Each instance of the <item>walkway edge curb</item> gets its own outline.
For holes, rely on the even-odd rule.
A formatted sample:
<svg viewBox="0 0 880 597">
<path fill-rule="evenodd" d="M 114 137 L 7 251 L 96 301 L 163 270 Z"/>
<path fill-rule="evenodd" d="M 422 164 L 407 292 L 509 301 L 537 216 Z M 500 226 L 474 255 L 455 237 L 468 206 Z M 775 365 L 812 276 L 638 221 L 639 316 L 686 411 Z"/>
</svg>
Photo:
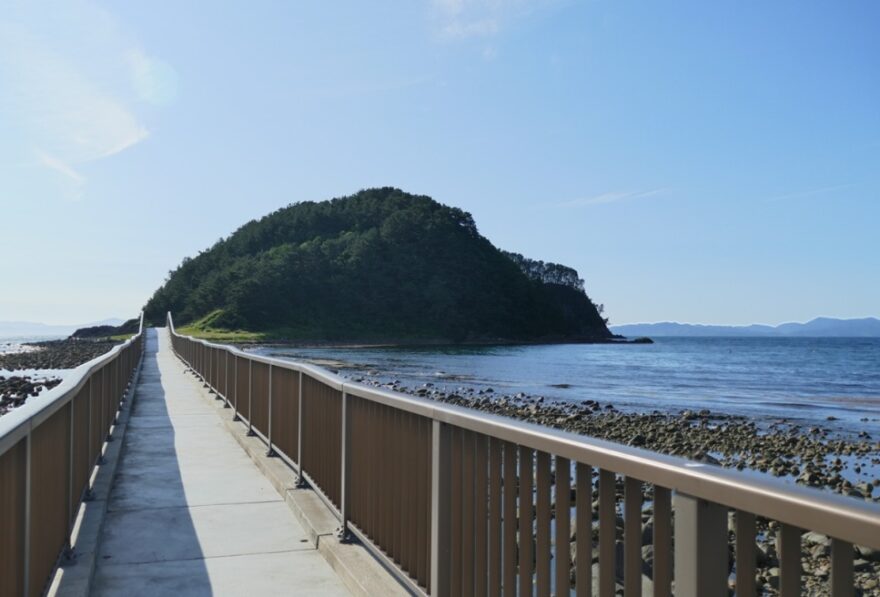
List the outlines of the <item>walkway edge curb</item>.
<svg viewBox="0 0 880 597">
<path fill-rule="evenodd" d="M 143 353 L 140 358 L 131 382 L 118 412 L 117 422 L 112 428 L 110 436 L 113 440 L 103 445 L 104 464 L 98 465 L 92 477 L 93 499 L 80 502 L 79 509 L 71 537 L 73 557 L 69 562 L 62 561 L 56 568 L 46 595 L 58 597 L 88 597 L 91 593 L 95 572 L 99 539 L 105 522 L 112 486 L 121 457 L 127 425 L 133 404 L 143 362 Z"/>
<path fill-rule="evenodd" d="M 357 543 L 340 543 L 335 534 L 340 523 L 312 489 L 296 489 L 294 471 L 280 458 L 266 456 L 267 447 L 259 438 L 247 436 L 247 427 L 231 419 L 230 410 L 223 408 L 223 402 L 202 394 L 212 404 L 229 432 L 282 497 L 303 527 L 310 541 L 315 545 L 317 550 L 339 576 L 345 586 L 354 595 L 366 597 L 376 596 L 412 595 L 366 548 Z M 186 368 L 185 364 L 180 362 L 181 367 Z"/>
</svg>

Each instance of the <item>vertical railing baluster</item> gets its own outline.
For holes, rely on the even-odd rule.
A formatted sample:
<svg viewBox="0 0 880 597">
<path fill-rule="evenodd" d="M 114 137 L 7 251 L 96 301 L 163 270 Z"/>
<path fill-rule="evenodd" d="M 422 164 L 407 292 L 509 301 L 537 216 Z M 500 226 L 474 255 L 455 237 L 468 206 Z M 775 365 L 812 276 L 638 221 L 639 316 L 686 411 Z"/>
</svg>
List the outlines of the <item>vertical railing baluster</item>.
<svg viewBox="0 0 880 597">
<path fill-rule="evenodd" d="M 418 443 L 415 417 L 408 413 L 404 413 L 403 424 L 404 439 L 403 450 L 404 464 L 402 484 L 404 495 L 404 514 L 402 518 L 403 546 L 401 561 L 403 568 L 408 572 L 410 577 L 417 578 L 417 536 L 415 535 L 418 523 L 417 509 L 419 505 L 418 498 L 418 477 L 416 473 L 418 469 L 417 455 Z"/>
<path fill-rule="evenodd" d="M 532 498 L 533 476 L 533 450 L 524 446 L 519 446 L 519 593 L 520 597 L 528 597 L 532 595 L 533 587 L 532 579 L 534 550 L 533 545 L 533 517 Z"/>
<path fill-rule="evenodd" d="M 551 585 L 550 569 L 551 549 L 551 493 L 550 454 L 539 450 L 536 454 L 536 583 L 538 597 L 550 597 Z"/>
<path fill-rule="evenodd" d="M 641 518 L 642 496 L 642 481 L 628 476 L 625 478 L 624 499 L 624 590 L 627 597 L 641 597 L 642 579 L 642 566 L 641 543 L 642 533 Z"/>
<path fill-rule="evenodd" d="M 92 382 L 93 376 L 90 375 L 87 382 L 88 391 L 87 395 L 88 413 L 88 419 L 86 425 L 86 458 L 88 465 L 85 484 L 86 484 L 85 494 L 82 501 L 90 501 L 92 494 L 90 482 L 90 473 L 95 461 L 92 452 L 92 417 L 93 419 L 92 406 L 93 393 Z"/>
<path fill-rule="evenodd" d="M 402 548 L 402 540 L 401 515 L 404 509 L 405 496 L 403 495 L 402 472 L 402 448 L 401 444 L 402 436 L 402 412 L 397 409 L 391 409 L 392 421 L 390 438 L 392 447 L 391 454 L 392 454 L 390 471 L 392 492 L 392 515 L 389 519 L 389 525 L 391 532 L 391 556 L 399 565 Z"/>
<path fill-rule="evenodd" d="M 569 459 L 557 456 L 555 460 L 556 481 L 555 490 L 555 511 L 556 515 L 555 542 L 555 572 L 556 594 L 568 596 L 570 592 L 570 544 L 571 478 L 571 468 Z"/>
<path fill-rule="evenodd" d="M 601 469 L 599 473 L 599 593 L 603 596 L 613 594 L 615 589 L 615 572 L 616 568 L 615 555 L 616 527 L 616 478 L 613 472 Z"/>
<path fill-rule="evenodd" d="M 503 565 L 502 569 L 503 581 L 503 597 L 515 597 L 516 591 L 517 516 L 517 448 L 515 444 L 505 441 L 503 457 L 504 476 L 503 481 Z"/>
<path fill-rule="evenodd" d="M 737 597 L 754 597 L 756 592 L 756 525 L 755 515 L 738 509 L 735 514 L 735 543 L 736 591 Z"/>
<path fill-rule="evenodd" d="M 676 595 L 684 597 L 726 597 L 728 593 L 727 581 L 728 573 L 728 538 L 726 509 L 718 504 L 677 492 L 674 496 L 675 531 L 674 552 L 674 562 Z"/>
<path fill-rule="evenodd" d="M 469 597 L 473 595 L 474 589 L 474 561 L 475 539 L 474 529 L 475 523 L 474 458 L 474 433 L 469 431 L 462 431 L 462 454 L 463 458 L 462 469 L 462 516 L 463 520 L 462 531 L 462 597 Z"/>
<path fill-rule="evenodd" d="M 104 435 L 105 442 L 109 442 L 111 438 L 110 432 L 111 420 L 109 416 L 110 412 L 111 399 L 109 389 L 109 367 L 105 365 L 102 369 L 102 384 L 101 384 L 103 416 L 102 421 L 102 432 Z"/>
<path fill-rule="evenodd" d="M 432 423 L 430 419 L 420 418 L 418 423 L 419 439 L 418 467 L 417 468 L 419 481 L 418 500 L 420 507 L 418 515 L 417 531 L 419 571 L 418 576 L 421 584 L 426 587 L 430 587 L 430 551 L 431 535 L 430 531 L 431 519 L 431 445 Z M 370 505 L 365 494 L 360 501 L 362 513 Z M 364 480 L 368 473 L 365 467 L 361 467 L 361 477 L 365 488 L 369 483 Z M 369 408 L 361 401 L 361 413 L 366 417 Z M 363 519 L 368 520 L 368 515 L 364 512 Z"/>
<path fill-rule="evenodd" d="M 477 433 L 475 439 L 475 549 L 475 594 L 479 597 L 487 595 L 488 570 L 488 539 L 487 535 L 488 527 L 488 459 L 488 444 L 487 437 L 481 433 Z"/>
<path fill-rule="evenodd" d="M 247 436 L 254 436 L 253 425 L 252 395 L 253 393 L 253 360 L 249 358 L 248 363 L 248 414 L 247 419 L 248 423 Z"/>
<path fill-rule="evenodd" d="M 118 359 L 114 359 L 110 365 L 112 373 L 111 378 L 111 388 L 113 399 L 112 403 L 113 407 L 113 412 L 112 423 L 114 426 L 117 422 L 121 399 L 119 395 L 118 390 L 119 364 Z"/>
<path fill-rule="evenodd" d="M 450 581 L 451 539 L 451 527 L 459 521 L 451 521 L 449 492 L 451 487 L 451 427 L 435 419 L 432 423 L 431 536 L 430 565 L 431 576 L 430 581 L 430 592 L 433 597 L 443 597 L 453 594 Z"/>
<path fill-rule="evenodd" d="M 351 419 L 350 396 L 343 390 L 342 394 L 341 434 L 341 454 L 342 458 L 341 469 L 340 511 L 342 519 L 338 534 L 338 538 L 343 542 L 348 542 L 351 536 L 348 527 L 351 516 Z"/>
<path fill-rule="evenodd" d="M 592 593 L 592 561 L 593 553 L 592 530 L 592 466 L 578 462 L 576 466 L 576 563 L 575 577 L 577 597 L 590 597 Z"/>
<path fill-rule="evenodd" d="M 653 537 L 654 555 L 653 578 L 654 597 L 671 597 L 672 565 L 672 519 L 671 490 L 662 486 L 654 485 L 654 518 Z"/>
<path fill-rule="evenodd" d="M 777 536 L 777 549 L 780 565 L 780 584 L 779 591 L 780 597 L 795 597 L 800 595 L 801 589 L 801 532 L 798 528 L 785 524 L 780 524 Z"/>
<path fill-rule="evenodd" d="M 234 369 L 235 373 L 234 378 L 235 395 L 233 407 L 233 421 L 240 421 L 239 408 L 239 385 L 238 381 L 240 365 L 239 367 L 239 359 L 238 355 L 234 355 Z"/>
<path fill-rule="evenodd" d="M 854 594 L 854 571 L 853 567 L 854 553 L 853 545 L 851 543 L 837 539 L 832 539 L 831 548 L 831 575 L 830 579 L 831 591 L 831 597 L 852 597 Z"/>
<path fill-rule="evenodd" d="M 83 390 L 79 390 L 70 400 L 70 416 L 69 437 L 68 482 L 68 509 L 66 543 L 65 549 L 67 556 L 71 556 L 71 551 L 70 538 L 73 524 L 74 510 L 73 512 L 74 479 L 74 474 L 75 428 L 75 402 L 81 394 Z"/>
<path fill-rule="evenodd" d="M 502 540 L 502 499 L 501 495 L 502 487 L 502 442 L 495 437 L 488 438 L 490 455 L 489 470 L 490 497 L 489 514 L 489 541 L 488 545 L 489 557 L 489 568 L 488 589 L 490 595 L 496 596 L 501 594 L 501 586 L 502 554 L 501 550 Z"/>
<path fill-rule="evenodd" d="M 225 352 L 225 361 L 224 374 L 225 378 L 224 385 L 224 408 L 230 408 L 229 393 L 229 361 L 230 353 L 227 349 Z"/>
<path fill-rule="evenodd" d="M 462 505 L 462 457 L 463 429 L 453 426 L 450 431 L 451 437 L 450 496 L 451 545 L 450 580 L 452 592 L 458 597 L 462 592 L 462 528 L 463 524 Z"/>
<path fill-rule="evenodd" d="M 268 366 L 268 413 L 267 417 L 268 423 L 267 435 L 268 443 L 268 449 L 266 453 L 266 457 L 275 457 L 275 452 L 272 440 L 273 436 L 272 432 L 273 420 L 272 414 L 273 408 L 273 371 L 271 362 Z M 344 406 L 345 396 L 343 394 L 343 422 L 345 413 Z"/>
<path fill-rule="evenodd" d="M 32 443 L 31 422 L 27 422 L 28 430 L 25 440 L 25 486 L 24 517 L 24 550 L 23 559 L 24 563 L 23 578 L 23 593 L 24 597 L 30 597 L 31 593 L 30 587 L 31 547 L 31 522 L 33 514 L 31 500 L 32 502 Z"/>
<path fill-rule="evenodd" d="M 305 487 L 306 483 L 304 475 L 305 470 L 303 460 L 303 420 L 304 412 L 303 379 L 303 374 L 301 370 L 298 373 L 298 397 L 297 436 L 297 452 L 296 461 L 298 472 L 296 483 L 296 487 L 301 488 Z"/>
</svg>

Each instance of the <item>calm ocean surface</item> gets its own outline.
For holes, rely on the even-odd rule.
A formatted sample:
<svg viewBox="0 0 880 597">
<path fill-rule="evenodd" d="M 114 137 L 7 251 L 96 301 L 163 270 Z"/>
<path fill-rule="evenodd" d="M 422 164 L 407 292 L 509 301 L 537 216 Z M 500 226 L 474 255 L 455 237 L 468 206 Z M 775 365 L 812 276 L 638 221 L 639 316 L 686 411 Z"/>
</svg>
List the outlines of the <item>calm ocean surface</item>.
<svg viewBox="0 0 880 597">
<path fill-rule="evenodd" d="M 386 348 L 302 348 L 262 347 L 254 350 L 262 354 L 315 361 L 346 376 L 399 381 L 413 388 L 428 383 L 449 391 L 462 387 L 492 387 L 496 393 L 513 394 L 520 392 L 549 399 L 577 401 L 590 399 L 613 404 L 621 410 L 677 412 L 689 408 L 744 415 L 768 422 L 782 418 L 805 423 L 817 423 L 840 431 L 880 433 L 880 338 L 689 338 L 657 337 L 654 345 L 561 345 L 539 346 Z M 826 421 L 832 414 L 838 421 Z"/>
</svg>

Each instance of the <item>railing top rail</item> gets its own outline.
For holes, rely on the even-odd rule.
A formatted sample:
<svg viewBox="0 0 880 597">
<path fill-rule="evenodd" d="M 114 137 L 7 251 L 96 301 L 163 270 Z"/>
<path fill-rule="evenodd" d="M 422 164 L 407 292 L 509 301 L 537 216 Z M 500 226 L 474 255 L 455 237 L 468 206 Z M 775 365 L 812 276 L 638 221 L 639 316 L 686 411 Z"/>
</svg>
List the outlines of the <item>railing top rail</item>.
<svg viewBox="0 0 880 597">
<path fill-rule="evenodd" d="M 305 373 L 335 388 L 352 395 L 530 448 L 554 454 L 739 510 L 745 511 L 800 528 L 812 530 L 856 544 L 880 549 L 880 506 L 829 492 L 798 485 L 775 478 L 756 475 L 666 455 L 535 424 L 355 383 L 316 366 L 248 353 L 232 346 L 214 343 L 179 334 L 175 331 L 169 314 L 170 331 L 179 337 L 208 346 L 222 349 L 241 357 Z"/>
<path fill-rule="evenodd" d="M 93 372 L 110 362 L 123 350 L 143 335 L 143 312 L 141 312 L 138 332 L 132 337 L 103 354 L 75 368 L 55 387 L 40 394 L 38 399 L 31 400 L 0 417 L 0 456 L 4 453 L 31 429 L 53 414 L 71 399 L 76 396 Z"/>
</svg>

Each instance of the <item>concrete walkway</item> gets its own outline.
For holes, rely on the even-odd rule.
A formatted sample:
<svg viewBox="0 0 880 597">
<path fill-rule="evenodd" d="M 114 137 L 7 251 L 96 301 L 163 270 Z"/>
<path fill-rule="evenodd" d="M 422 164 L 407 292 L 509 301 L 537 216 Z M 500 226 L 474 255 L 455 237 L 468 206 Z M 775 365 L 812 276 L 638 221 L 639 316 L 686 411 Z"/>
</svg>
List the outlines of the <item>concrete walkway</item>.
<svg viewBox="0 0 880 597">
<path fill-rule="evenodd" d="M 125 435 L 121 460 L 117 471 L 100 540 L 93 587 L 94 595 L 146 596 L 161 595 L 332 595 L 348 594 L 342 583 L 313 545 L 285 502 L 227 431 L 207 393 L 173 354 L 166 329 L 147 331 L 146 354 Z"/>
</svg>

